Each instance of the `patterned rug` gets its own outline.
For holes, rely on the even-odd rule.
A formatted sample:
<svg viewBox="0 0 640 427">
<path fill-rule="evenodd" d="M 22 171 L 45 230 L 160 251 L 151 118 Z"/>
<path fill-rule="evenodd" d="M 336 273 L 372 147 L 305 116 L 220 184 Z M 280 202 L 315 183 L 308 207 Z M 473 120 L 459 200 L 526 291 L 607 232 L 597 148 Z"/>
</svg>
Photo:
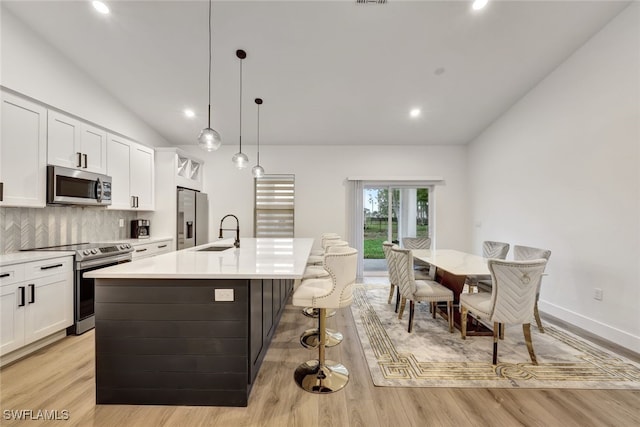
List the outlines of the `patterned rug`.
<svg viewBox="0 0 640 427">
<path fill-rule="evenodd" d="M 397 319 L 393 304 L 387 304 L 389 286 L 377 285 L 358 285 L 354 291 L 354 300 L 351 306 L 357 329 L 373 381 L 376 386 L 489 388 L 569 388 L 592 389 L 640 389 L 640 364 L 636 363 L 580 338 L 558 327 L 545 323 L 545 333 L 539 333 L 534 320 L 531 327 L 533 343 L 539 365 L 532 365 L 525 344 L 521 325 L 507 327 L 504 340 L 500 340 L 498 347 L 498 365 L 492 365 L 492 336 L 474 336 L 462 341 L 459 330 L 449 333 L 447 322 L 441 317 L 432 318 L 427 303 L 416 304 L 413 333 L 407 333 L 408 317 L 408 303 L 402 320 Z"/>
</svg>

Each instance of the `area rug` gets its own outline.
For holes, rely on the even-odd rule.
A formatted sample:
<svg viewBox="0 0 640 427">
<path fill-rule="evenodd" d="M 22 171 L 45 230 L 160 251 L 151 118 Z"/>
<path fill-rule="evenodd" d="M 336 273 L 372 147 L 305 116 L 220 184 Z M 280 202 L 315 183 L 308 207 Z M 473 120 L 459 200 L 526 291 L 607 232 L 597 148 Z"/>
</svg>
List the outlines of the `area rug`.
<svg viewBox="0 0 640 427">
<path fill-rule="evenodd" d="M 532 340 L 539 365 L 531 364 L 520 325 L 506 328 L 505 339 L 499 342 L 498 365 L 492 365 L 492 336 L 474 336 L 462 341 L 459 330 L 449 333 L 447 322 L 441 317 L 432 318 L 428 304 L 417 304 L 412 334 L 407 333 L 408 317 L 408 304 L 402 320 L 398 320 L 394 304 L 387 304 L 389 285 L 356 285 L 352 310 L 359 336 L 375 386 L 487 388 L 563 388 L 596 389 L 640 389 L 640 364 L 609 351 L 556 326 L 545 323 L 545 333 L 540 333 L 532 322 Z"/>
</svg>

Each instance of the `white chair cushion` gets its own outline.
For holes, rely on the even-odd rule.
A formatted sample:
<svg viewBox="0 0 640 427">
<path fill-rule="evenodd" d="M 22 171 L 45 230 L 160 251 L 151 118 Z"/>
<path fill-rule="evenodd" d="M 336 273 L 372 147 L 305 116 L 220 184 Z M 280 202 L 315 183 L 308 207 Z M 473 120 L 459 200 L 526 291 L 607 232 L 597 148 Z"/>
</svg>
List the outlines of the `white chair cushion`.
<svg viewBox="0 0 640 427">
<path fill-rule="evenodd" d="M 453 301 L 453 291 L 434 281 L 428 280 L 417 280 L 415 281 L 417 289 L 415 295 L 417 301 Z"/>
<path fill-rule="evenodd" d="M 315 307 L 313 299 L 327 295 L 333 290 L 333 281 L 330 277 L 325 279 L 311 279 L 303 280 L 300 285 L 295 291 L 292 298 L 292 304 L 295 306 L 302 306 L 306 307 L 310 306 Z"/>
<path fill-rule="evenodd" d="M 491 292 L 482 292 L 480 293 L 464 293 L 460 295 L 460 305 L 466 307 L 470 311 L 476 315 L 484 318 L 488 320 L 490 319 L 492 309 Z"/>
<path fill-rule="evenodd" d="M 330 277 L 330 275 L 328 271 L 322 266 L 317 266 L 313 265 L 305 268 L 305 270 L 303 274 L 303 279 L 322 278 L 326 278 Z"/>
</svg>

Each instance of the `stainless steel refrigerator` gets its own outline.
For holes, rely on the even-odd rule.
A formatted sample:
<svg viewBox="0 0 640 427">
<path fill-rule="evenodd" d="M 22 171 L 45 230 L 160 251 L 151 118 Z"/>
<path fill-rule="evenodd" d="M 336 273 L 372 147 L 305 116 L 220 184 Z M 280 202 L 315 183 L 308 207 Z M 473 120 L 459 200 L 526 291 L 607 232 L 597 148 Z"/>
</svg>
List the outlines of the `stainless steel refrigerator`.
<svg viewBox="0 0 640 427">
<path fill-rule="evenodd" d="M 208 198 L 207 194 L 193 190 L 178 187 L 177 192 L 177 248 L 178 250 L 204 244 L 209 242 L 208 233 Z"/>
</svg>

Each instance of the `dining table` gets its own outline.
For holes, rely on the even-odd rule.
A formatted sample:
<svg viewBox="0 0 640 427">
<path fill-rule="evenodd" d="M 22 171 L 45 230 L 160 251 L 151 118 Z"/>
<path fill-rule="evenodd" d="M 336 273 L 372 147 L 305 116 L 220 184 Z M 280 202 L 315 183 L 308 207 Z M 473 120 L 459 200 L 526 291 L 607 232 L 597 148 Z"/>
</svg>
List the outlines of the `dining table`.
<svg viewBox="0 0 640 427">
<path fill-rule="evenodd" d="M 451 249 L 419 249 L 411 251 L 414 259 L 427 263 L 436 269 L 434 277 L 440 283 L 453 291 L 454 297 L 454 326 L 459 330 L 461 326 L 459 307 L 459 299 L 460 295 L 464 290 L 464 286 L 468 276 L 489 276 L 490 274 L 487 263 L 487 258 L 480 256 Z M 491 335 L 492 331 L 474 319 L 469 317 L 467 335 Z M 446 310 L 442 310 L 438 309 L 439 314 L 446 318 Z"/>
</svg>

